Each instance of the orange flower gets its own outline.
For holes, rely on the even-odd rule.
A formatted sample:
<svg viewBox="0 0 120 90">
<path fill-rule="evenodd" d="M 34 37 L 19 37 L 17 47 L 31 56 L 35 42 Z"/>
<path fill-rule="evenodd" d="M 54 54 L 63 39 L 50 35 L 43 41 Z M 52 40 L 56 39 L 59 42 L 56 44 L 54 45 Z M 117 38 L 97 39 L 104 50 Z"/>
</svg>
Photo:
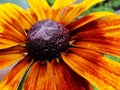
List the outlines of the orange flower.
<svg viewBox="0 0 120 90">
<path fill-rule="evenodd" d="M 85 0 L 81 3 L 75 4 L 75 0 L 56 0 L 51 8 L 45 0 L 27 0 L 31 8 L 26 11 L 15 5 L 9 3 L 0 5 L 0 68 L 6 67 L 16 62 L 19 62 L 14 67 L 3 79 L 0 84 L 0 90 L 61 90 L 91 90 L 92 88 L 91 83 L 96 86 L 100 90 L 120 90 L 120 63 L 113 61 L 103 55 L 108 54 L 115 56 L 120 57 L 120 16 L 114 14 L 109 12 L 98 12 L 87 15 L 83 17 L 76 18 L 90 7 L 95 4 L 103 0 Z"/>
</svg>

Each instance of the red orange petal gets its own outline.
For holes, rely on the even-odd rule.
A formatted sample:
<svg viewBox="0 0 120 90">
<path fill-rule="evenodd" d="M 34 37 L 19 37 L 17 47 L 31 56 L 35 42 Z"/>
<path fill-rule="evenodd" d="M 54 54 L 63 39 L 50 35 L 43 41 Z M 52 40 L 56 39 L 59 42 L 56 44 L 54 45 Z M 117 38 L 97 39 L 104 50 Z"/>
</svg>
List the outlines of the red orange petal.
<svg viewBox="0 0 120 90">
<path fill-rule="evenodd" d="M 82 40 L 83 41 L 75 43 L 76 46 L 79 47 L 88 49 L 96 51 L 100 53 L 113 55 L 114 56 L 120 57 L 120 50 L 119 47 L 120 49 L 119 39 L 114 40 L 114 38 L 112 39 L 113 38 L 109 39 L 108 37 L 108 39 L 104 39 L 103 37 L 103 39 L 97 38 L 86 38 L 82 39 Z"/>
<path fill-rule="evenodd" d="M 24 90 L 56 90 L 55 81 L 54 80 L 53 71 L 49 62 L 45 63 L 41 64 L 43 63 L 40 63 L 40 61 L 36 62 L 35 62 L 32 67 L 30 71 L 30 73 L 29 73 L 24 85 Z"/>
<path fill-rule="evenodd" d="M 65 63 L 61 62 L 57 62 L 54 60 L 53 59 L 52 63 L 48 62 L 48 61 L 44 63 L 40 63 L 39 61 L 35 63 L 32 67 L 30 72 L 25 82 L 24 86 L 24 90 L 32 90 L 30 89 L 39 90 L 68 90 L 69 87 L 70 89 L 71 90 L 92 90 L 92 89 L 90 85 L 86 80 L 82 78 L 69 68 Z"/>
<path fill-rule="evenodd" d="M 82 20 L 82 18 L 81 18 L 80 22 L 81 21 L 80 27 L 80 28 L 74 30 L 74 33 L 79 36 L 84 37 L 90 37 L 99 36 L 97 37 L 102 36 L 112 36 L 117 37 L 112 34 L 118 33 L 119 35 L 120 33 L 120 29 L 119 31 L 120 27 L 119 29 L 120 25 L 120 16 L 118 15 L 109 15 L 111 16 L 107 16 L 102 18 L 98 20 L 95 20 L 95 18 L 92 22 L 91 19 L 93 18 L 88 17 L 90 18 L 90 22 L 89 22 L 89 18 L 88 21 L 89 23 L 86 23 L 84 24 L 81 20 Z M 85 17 L 83 17 L 84 20 Z M 118 37 L 118 34 L 117 36 Z"/>
<path fill-rule="evenodd" d="M 90 22 L 100 18 L 103 17 L 110 15 L 113 15 L 113 13 L 109 12 L 94 12 L 96 13 L 92 13 L 80 18 L 80 19 L 74 22 L 67 26 L 69 28 L 71 29 L 69 30 L 72 30 L 80 27 L 86 25 L 84 24 L 90 23 Z"/>
<path fill-rule="evenodd" d="M 92 90 L 92 88 L 89 82 L 84 79 L 76 73 L 71 69 L 61 60 L 62 61 L 53 61 L 52 64 L 53 71 L 56 85 L 57 90 L 68 90 L 68 88 L 71 90 Z"/>
<path fill-rule="evenodd" d="M 97 51 L 103 53 L 105 53 L 113 55 L 118 56 L 120 57 L 120 42 L 119 44 L 120 40 L 120 16 L 115 15 L 113 16 L 109 16 L 109 20 L 108 18 L 104 18 L 100 20 L 95 20 L 77 29 L 73 31 L 72 39 L 77 41 L 74 44 L 79 47 L 85 48 Z"/>
<path fill-rule="evenodd" d="M 5 49 L 1 49 L 0 51 L 0 55 L 15 54 L 21 54 L 26 52 L 26 49 L 23 47 L 19 46 L 15 46 L 10 48 Z"/>
</svg>

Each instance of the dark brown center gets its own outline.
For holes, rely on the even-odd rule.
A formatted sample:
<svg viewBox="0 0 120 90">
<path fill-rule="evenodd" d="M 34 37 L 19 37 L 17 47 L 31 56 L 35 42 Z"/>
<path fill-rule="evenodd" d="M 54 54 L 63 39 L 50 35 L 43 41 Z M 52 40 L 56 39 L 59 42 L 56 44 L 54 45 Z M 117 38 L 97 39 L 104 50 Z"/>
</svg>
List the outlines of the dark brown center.
<svg viewBox="0 0 120 90">
<path fill-rule="evenodd" d="M 56 57 L 60 54 L 60 52 L 64 51 L 68 46 L 69 44 L 69 33 L 67 29 L 62 25 L 52 20 L 44 20 L 40 21 L 34 24 L 27 33 L 27 38 L 26 43 L 28 52 L 30 56 L 37 60 L 41 60 L 40 59 L 44 60 L 48 59 L 50 60 Z"/>
</svg>

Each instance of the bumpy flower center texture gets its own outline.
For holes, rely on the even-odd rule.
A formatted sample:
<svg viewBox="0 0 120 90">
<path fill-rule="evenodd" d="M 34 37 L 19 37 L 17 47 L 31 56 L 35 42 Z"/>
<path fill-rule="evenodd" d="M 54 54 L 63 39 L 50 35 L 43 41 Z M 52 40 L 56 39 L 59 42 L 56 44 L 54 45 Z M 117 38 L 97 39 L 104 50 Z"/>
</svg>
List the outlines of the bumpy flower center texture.
<svg viewBox="0 0 120 90">
<path fill-rule="evenodd" d="M 52 20 L 44 20 L 40 21 L 31 26 L 30 30 L 27 33 L 27 39 L 26 43 L 28 52 L 30 56 L 37 60 L 44 59 L 44 60 L 46 59 L 50 59 L 50 60 L 57 57 L 58 55 L 59 57 L 60 52 L 64 51 L 68 46 L 69 44 L 69 33 L 67 29 L 62 25 Z"/>
</svg>

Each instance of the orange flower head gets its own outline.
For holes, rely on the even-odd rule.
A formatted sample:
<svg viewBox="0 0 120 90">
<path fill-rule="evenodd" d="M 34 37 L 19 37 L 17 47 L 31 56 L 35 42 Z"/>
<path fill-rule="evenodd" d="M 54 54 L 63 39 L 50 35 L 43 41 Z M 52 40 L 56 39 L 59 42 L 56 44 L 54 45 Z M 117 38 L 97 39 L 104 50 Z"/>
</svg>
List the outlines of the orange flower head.
<svg viewBox="0 0 120 90">
<path fill-rule="evenodd" d="M 76 0 L 55 0 L 54 4 L 50 7 L 46 0 L 28 0 L 30 7 L 26 10 L 23 9 L 16 5 L 9 3 L 4 4 L 0 4 L 0 69 L 7 67 L 15 63 L 17 64 L 1 79 L 0 85 L 0 90 L 93 90 L 92 85 L 96 86 L 99 90 L 120 90 L 120 63 L 110 59 L 105 55 L 111 55 L 116 57 L 120 57 L 120 16 L 109 12 L 97 12 L 82 16 L 80 15 L 93 5 L 104 0 L 83 0 L 82 2 L 76 3 Z"/>
</svg>

